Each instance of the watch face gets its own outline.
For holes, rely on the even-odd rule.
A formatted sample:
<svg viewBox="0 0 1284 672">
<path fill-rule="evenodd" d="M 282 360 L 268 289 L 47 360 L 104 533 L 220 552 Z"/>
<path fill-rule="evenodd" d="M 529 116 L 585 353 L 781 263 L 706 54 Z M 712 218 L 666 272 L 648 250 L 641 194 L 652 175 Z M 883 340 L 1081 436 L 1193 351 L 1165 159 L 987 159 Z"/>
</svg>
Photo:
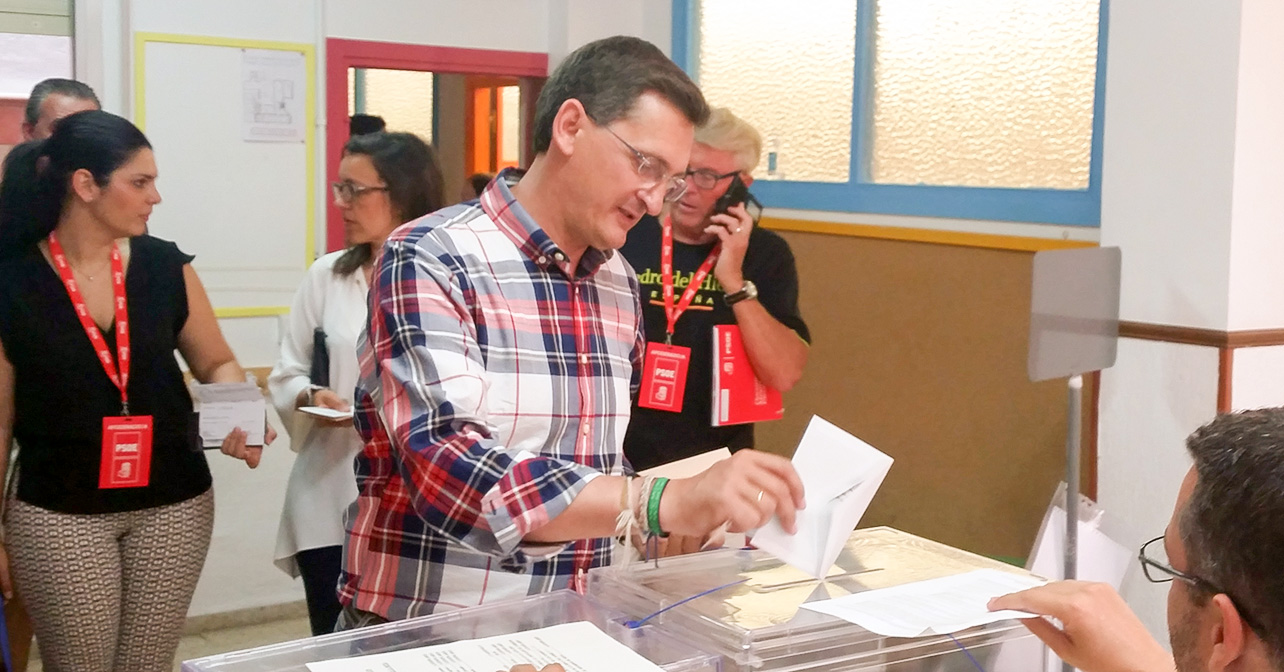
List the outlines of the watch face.
<svg viewBox="0 0 1284 672">
<path fill-rule="evenodd" d="M 756 286 L 752 281 L 745 281 L 745 283 L 739 291 L 725 295 L 724 300 L 729 306 L 744 300 L 756 299 L 758 294 Z"/>
</svg>

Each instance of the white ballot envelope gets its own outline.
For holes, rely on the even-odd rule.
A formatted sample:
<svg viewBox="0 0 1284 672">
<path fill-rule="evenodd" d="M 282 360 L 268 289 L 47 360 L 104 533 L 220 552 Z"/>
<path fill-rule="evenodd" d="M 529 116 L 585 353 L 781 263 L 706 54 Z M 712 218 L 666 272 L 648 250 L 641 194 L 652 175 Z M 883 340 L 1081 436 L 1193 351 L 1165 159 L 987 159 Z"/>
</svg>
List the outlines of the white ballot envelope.
<svg viewBox="0 0 1284 672">
<path fill-rule="evenodd" d="M 246 445 L 263 445 L 266 423 L 266 401 L 259 387 L 255 383 L 227 383 L 195 384 L 191 386 L 199 414 L 198 428 L 202 444 L 206 448 L 219 447 L 227 435 L 234 429 L 239 428 L 246 431 Z"/>
<path fill-rule="evenodd" d="M 354 411 L 351 409 L 345 411 L 319 406 L 304 406 L 297 409 L 301 413 L 332 420 L 351 419 L 354 417 Z"/>
<path fill-rule="evenodd" d="M 892 458 L 859 439 L 817 416 L 813 416 L 793 458 L 793 465 L 801 477 L 805 490 L 806 508 L 798 512 L 796 535 L 787 534 L 775 517 L 751 537 L 753 545 L 772 554 L 784 562 L 817 578 L 823 578 L 835 561 L 881 485 L 893 462 Z"/>
</svg>

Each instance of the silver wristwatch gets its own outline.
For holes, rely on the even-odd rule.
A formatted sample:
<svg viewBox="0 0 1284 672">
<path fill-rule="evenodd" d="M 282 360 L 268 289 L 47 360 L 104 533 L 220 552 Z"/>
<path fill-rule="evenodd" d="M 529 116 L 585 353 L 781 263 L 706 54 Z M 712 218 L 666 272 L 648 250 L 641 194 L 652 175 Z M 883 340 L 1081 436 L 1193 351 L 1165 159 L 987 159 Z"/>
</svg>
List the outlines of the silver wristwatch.
<svg viewBox="0 0 1284 672">
<path fill-rule="evenodd" d="M 724 301 L 729 306 L 745 300 L 756 299 L 758 295 L 758 291 L 755 284 L 751 281 L 746 280 L 741 289 L 733 293 L 728 293 L 724 295 Z"/>
</svg>

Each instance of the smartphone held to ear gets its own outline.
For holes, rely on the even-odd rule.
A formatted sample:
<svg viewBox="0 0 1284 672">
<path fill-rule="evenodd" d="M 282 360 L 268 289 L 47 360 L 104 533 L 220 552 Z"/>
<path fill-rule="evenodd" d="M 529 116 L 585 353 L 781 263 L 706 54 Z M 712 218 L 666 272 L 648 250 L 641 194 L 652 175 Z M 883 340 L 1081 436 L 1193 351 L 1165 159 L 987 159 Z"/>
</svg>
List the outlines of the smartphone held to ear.
<svg viewBox="0 0 1284 672">
<path fill-rule="evenodd" d="M 754 222 L 757 223 L 761 215 L 762 205 L 749 193 L 748 188 L 742 180 L 739 174 L 733 176 L 726 192 L 714 203 L 713 214 L 726 214 L 731 207 L 743 204 Z"/>
</svg>

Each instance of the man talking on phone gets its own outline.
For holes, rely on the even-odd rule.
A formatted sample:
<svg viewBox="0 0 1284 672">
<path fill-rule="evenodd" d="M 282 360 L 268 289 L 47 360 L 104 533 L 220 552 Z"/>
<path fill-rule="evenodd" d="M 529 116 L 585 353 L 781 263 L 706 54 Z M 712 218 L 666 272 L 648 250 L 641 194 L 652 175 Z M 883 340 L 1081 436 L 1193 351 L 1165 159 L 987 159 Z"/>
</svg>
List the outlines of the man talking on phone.
<svg viewBox="0 0 1284 672">
<path fill-rule="evenodd" d="M 792 252 L 783 237 L 756 226 L 757 204 L 747 192 L 763 146 L 759 132 L 725 108 L 714 108 L 708 121 L 697 129 L 686 175 L 688 190 L 664 215 L 644 217 L 631 231 L 621 252 L 638 274 L 647 344 L 642 394 L 634 402 L 623 449 L 634 467 L 640 470 L 723 447 L 735 450 L 754 447 L 753 424 L 714 426 L 712 412 L 714 362 L 713 335 L 716 325 L 737 325 L 748 360 L 759 382 L 783 393 L 800 379 L 808 355 L 810 334 L 798 308 L 798 280 Z M 648 377 L 673 378 L 672 385 L 648 386 Z M 665 398 L 657 400 L 647 390 L 665 388 Z"/>
</svg>

